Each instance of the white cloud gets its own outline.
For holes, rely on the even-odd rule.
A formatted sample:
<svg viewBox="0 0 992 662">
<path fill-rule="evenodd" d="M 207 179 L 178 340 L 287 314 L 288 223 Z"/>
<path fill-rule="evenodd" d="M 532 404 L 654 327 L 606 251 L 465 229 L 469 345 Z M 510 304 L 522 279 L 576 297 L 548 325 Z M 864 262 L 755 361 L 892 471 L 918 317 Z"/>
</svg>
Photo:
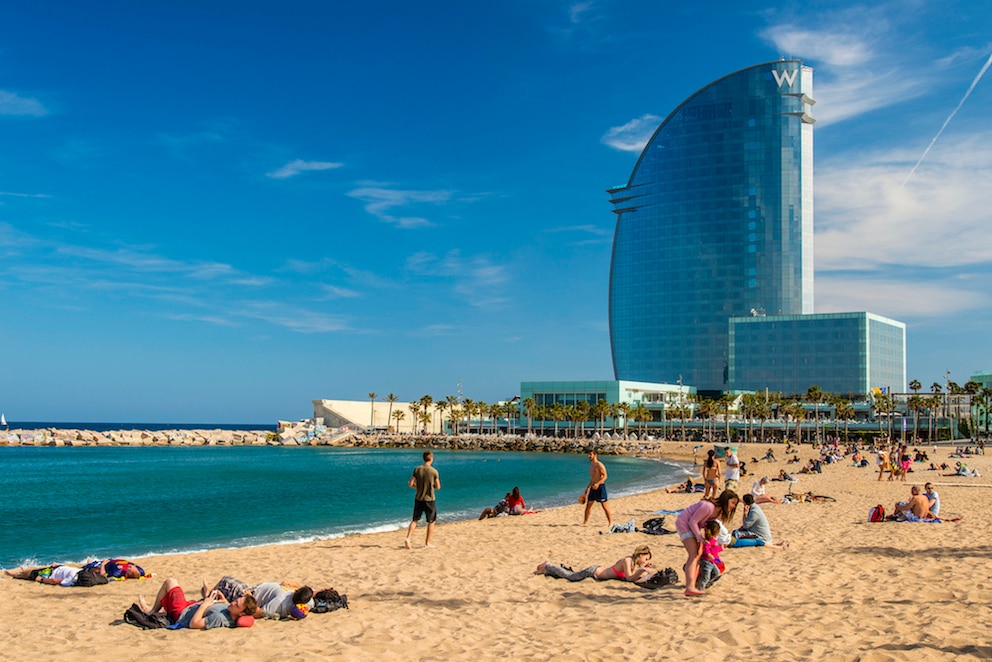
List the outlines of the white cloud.
<svg viewBox="0 0 992 662">
<path fill-rule="evenodd" d="M 13 192 L 8 192 L 0 191 L 0 197 L 6 196 L 10 197 L 31 198 L 50 198 L 53 196 L 46 194 L 32 194 Z"/>
<path fill-rule="evenodd" d="M 631 152 L 641 152 L 663 119 L 653 114 L 645 114 L 620 126 L 610 128 L 601 139 L 602 143 L 616 150 Z"/>
<path fill-rule="evenodd" d="M 431 191 L 399 190 L 376 186 L 368 186 L 349 191 L 348 196 L 361 200 L 365 203 L 365 210 L 383 222 L 389 223 L 405 229 L 429 227 L 434 224 L 425 218 L 417 216 L 402 216 L 393 214 L 394 208 L 423 204 L 439 205 L 451 201 L 453 196 L 452 191 L 442 190 Z"/>
<path fill-rule="evenodd" d="M 569 7 L 569 19 L 572 24 L 577 24 L 582 20 L 583 16 L 589 12 L 593 7 L 595 3 L 588 1 L 574 3 L 574 4 Z"/>
<path fill-rule="evenodd" d="M 817 29 L 810 29 L 789 21 L 771 25 L 759 35 L 774 46 L 782 57 L 797 57 L 817 69 L 817 78 L 812 96 L 818 101 L 813 111 L 819 126 L 824 126 L 917 97 L 929 91 L 935 72 L 912 61 L 913 51 L 895 43 L 901 38 L 894 34 L 887 11 L 902 12 L 902 7 L 856 7 L 816 16 Z"/>
<path fill-rule="evenodd" d="M 310 171 L 319 171 L 339 168 L 343 166 L 343 163 L 312 161 L 306 161 L 298 159 L 286 164 L 280 168 L 266 174 L 267 177 L 278 179 L 286 179 Z"/>
<path fill-rule="evenodd" d="M 928 317 L 947 317 L 971 310 L 987 309 L 992 299 L 985 293 L 959 287 L 952 281 L 938 280 L 931 282 L 922 282 L 905 279 L 894 280 L 834 275 L 816 276 L 816 313 L 867 311 L 899 320 Z"/>
<path fill-rule="evenodd" d="M 22 97 L 12 92 L 0 90 L 0 115 L 13 116 L 19 116 L 40 117 L 48 115 L 49 112 L 41 102 L 33 98 Z"/>
<path fill-rule="evenodd" d="M 326 284 L 321 284 L 320 288 L 324 293 L 324 299 L 356 298 L 361 296 L 359 292 L 346 288 L 338 286 Z"/>
<path fill-rule="evenodd" d="M 948 135 L 937 145 L 906 187 L 900 189 L 900 184 L 916 159 L 916 150 L 903 149 L 859 155 L 846 154 L 827 161 L 819 167 L 816 177 L 816 215 L 815 256 L 817 269 L 877 269 L 887 265 L 901 264 L 922 267 L 950 267 L 988 263 L 992 250 L 992 232 L 988 231 L 991 209 L 986 188 L 992 179 L 992 132 L 963 135 Z"/>
<path fill-rule="evenodd" d="M 441 258 L 427 252 L 418 252 L 407 259 L 407 270 L 421 276 L 439 277 L 449 279 L 454 283 L 453 291 L 468 300 L 470 304 L 479 307 L 502 304 L 507 301 L 506 293 L 509 277 L 505 266 L 493 263 L 487 256 L 462 257 L 460 250 L 452 250 Z"/>
</svg>

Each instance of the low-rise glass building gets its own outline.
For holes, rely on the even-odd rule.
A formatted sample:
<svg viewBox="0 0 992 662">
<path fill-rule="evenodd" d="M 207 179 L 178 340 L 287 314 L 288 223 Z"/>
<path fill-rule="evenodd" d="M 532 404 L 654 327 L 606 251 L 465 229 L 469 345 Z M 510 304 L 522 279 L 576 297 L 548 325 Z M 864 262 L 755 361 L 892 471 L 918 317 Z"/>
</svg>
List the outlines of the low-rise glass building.
<svg viewBox="0 0 992 662">
<path fill-rule="evenodd" d="M 734 390 L 770 390 L 788 394 L 805 393 L 810 386 L 818 386 L 825 392 L 844 394 L 865 394 L 876 388 L 888 393 L 904 392 L 906 383 L 906 324 L 867 312 L 804 315 L 735 317 L 729 319 L 729 380 Z"/>
</svg>

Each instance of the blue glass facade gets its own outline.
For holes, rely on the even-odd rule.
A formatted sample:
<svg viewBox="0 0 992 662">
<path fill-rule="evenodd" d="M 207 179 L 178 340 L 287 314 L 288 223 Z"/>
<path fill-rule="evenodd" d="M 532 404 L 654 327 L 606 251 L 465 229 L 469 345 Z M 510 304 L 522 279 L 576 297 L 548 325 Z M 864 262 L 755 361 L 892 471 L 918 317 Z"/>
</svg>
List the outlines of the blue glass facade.
<svg viewBox="0 0 992 662">
<path fill-rule="evenodd" d="M 890 393 L 905 391 L 905 324 L 865 312 L 765 317 L 742 317 L 729 319 L 729 377 L 734 390 L 761 390 L 766 388 L 788 394 L 801 394 L 814 384 L 826 392 L 859 395 L 878 387 Z"/>
<path fill-rule="evenodd" d="M 609 191 L 617 218 L 609 286 L 609 321 L 614 370 L 617 379 L 662 383 L 684 382 L 704 391 L 725 389 L 729 386 L 728 318 L 752 314 L 793 315 L 813 312 L 812 225 L 812 70 L 793 59 L 752 66 L 723 78 L 696 92 L 664 120 L 641 154 L 627 185 Z"/>
</svg>

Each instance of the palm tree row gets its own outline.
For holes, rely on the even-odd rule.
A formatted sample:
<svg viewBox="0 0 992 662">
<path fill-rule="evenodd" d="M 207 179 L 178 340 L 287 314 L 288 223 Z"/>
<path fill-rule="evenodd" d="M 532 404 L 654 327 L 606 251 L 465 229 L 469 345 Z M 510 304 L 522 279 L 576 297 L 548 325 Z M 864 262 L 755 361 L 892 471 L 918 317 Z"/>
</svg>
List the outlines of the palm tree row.
<svg viewBox="0 0 992 662">
<path fill-rule="evenodd" d="M 825 407 L 832 422 L 834 435 L 840 437 L 840 425 L 843 420 L 844 439 L 848 437 L 848 425 L 856 416 L 855 401 L 862 401 L 869 406 L 878 422 L 879 433 L 891 436 L 896 403 L 891 394 L 876 394 L 871 398 L 825 392 L 815 384 L 804 393 L 787 396 L 777 392 L 749 393 L 738 396 L 728 393 L 717 400 L 699 399 L 689 394 L 683 395 L 683 402 L 667 405 L 661 413 L 661 430 L 664 436 L 675 437 L 675 421 L 680 421 L 680 439 L 686 439 L 686 419 L 699 418 L 704 436 L 716 437 L 716 421 L 722 414 L 724 438 L 730 439 L 732 409 L 745 422 L 746 439 L 755 440 L 755 421 L 759 426 L 758 440 L 766 441 L 766 422 L 772 419 L 784 421 L 787 434 L 794 423 L 792 438 L 801 442 L 805 427 L 814 439 L 821 439 L 827 423 L 821 416 L 821 407 Z M 655 410 L 642 403 L 609 403 L 602 399 L 593 404 L 583 400 L 567 405 L 562 402 L 539 404 L 529 396 L 520 403 L 512 402 L 493 404 L 450 395 L 440 399 L 425 395 L 408 405 L 412 418 L 410 431 L 443 432 L 442 423 L 447 417 L 452 432 L 497 433 L 504 425 L 507 432 L 513 433 L 521 415 L 526 419 L 527 433 L 532 434 L 537 421 L 542 431 L 552 427 L 555 435 L 559 437 L 564 427 L 565 436 L 577 438 L 589 428 L 588 423 L 600 434 L 606 433 L 608 418 L 614 434 L 622 424 L 623 435 L 628 435 L 630 423 L 643 433 L 648 422 L 656 421 Z M 955 399 L 953 414 L 951 395 L 971 394 L 971 404 L 983 411 L 985 431 L 989 431 L 992 390 L 972 380 L 962 386 L 948 381 L 947 394 L 938 382 L 931 384 L 931 396 L 919 395 L 923 385 L 915 378 L 908 385 L 913 394 L 905 402 L 906 410 L 913 415 L 913 431 L 918 434 L 921 415 L 927 417 L 927 438 L 934 438 L 936 419 L 960 414 L 960 398 Z M 392 410 L 397 397 L 391 393 L 384 398 L 390 405 L 386 420 L 393 419 L 397 430 L 406 418 L 406 412 Z M 374 425 L 374 409 L 377 393 L 369 392 L 373 413 L 370 426 Z M 813 419 L 812 429 L 802 423 L 811 415 Z"/>
</svg>

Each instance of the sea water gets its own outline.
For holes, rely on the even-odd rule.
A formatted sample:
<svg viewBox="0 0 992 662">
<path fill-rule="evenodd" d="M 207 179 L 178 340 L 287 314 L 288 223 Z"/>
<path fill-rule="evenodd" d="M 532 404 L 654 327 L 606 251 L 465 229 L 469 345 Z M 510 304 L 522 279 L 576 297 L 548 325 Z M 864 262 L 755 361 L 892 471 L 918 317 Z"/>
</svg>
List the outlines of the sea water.
<svg viewBox="0 0 992 662">
<path fill-rule="evenodd" d="M 88 557 L 127 557 L 305 541 L 404 528 L 410 521 L 414 492 L 407 484 L 414 467 L 421 463 L 422 449 L 381 449 L 315 447 L 2 447 L 0 450 L 0 567 L 80 561 Z M 483 508 L 495 505 L 513 486 L 519 486 L 529 508 L 539 509 L 574 503 L 588 481 L 588 460 L 585 455 L 506 452 L 435 451 L 435 463 L 443 487 L 437 494 L 440 523 L 477 517 Z M 608 487 L 612 497 L 642 492 L 683 481 L 692 467 L 675 461 L 603 456 L 609 474 Z"/>
</svg>

